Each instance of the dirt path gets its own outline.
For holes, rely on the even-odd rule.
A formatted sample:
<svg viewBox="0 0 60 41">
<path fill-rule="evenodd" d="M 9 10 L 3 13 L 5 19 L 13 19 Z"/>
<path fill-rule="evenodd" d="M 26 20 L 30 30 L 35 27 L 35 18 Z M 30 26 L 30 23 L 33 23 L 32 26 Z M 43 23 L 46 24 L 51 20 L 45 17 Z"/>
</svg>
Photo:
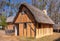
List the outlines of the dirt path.
<svg viewBox="0 0 60 41">
<path fill-rule="evenodd" d="M 0 41 L 18 41 L 18 39 L 14 36 L 9 36 L 5 34 L 5 32 L 6 31 L 0 30 Z"/>
<path fill-rule="evenodd" d="M 44 37 L 43 38 L 35 39 L 28 39 L 27 37 L 27 39 L 14 36 L 6 35 L 5 32 L 6 31 L 0 30 L 0 41 L 60 41 L 60 33 L 54 33 L 53 35 Z"/>
</svg>

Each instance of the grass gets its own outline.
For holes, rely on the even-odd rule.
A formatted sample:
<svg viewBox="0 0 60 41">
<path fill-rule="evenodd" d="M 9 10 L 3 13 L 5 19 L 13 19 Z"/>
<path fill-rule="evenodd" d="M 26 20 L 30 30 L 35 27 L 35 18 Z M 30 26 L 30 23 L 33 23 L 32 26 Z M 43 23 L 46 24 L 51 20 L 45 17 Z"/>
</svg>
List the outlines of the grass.
<svg viewBox="0 0 60 41">
<path fill-rule="evenodd" d="M 47 36 L 41 38 L 35 39 L 37 38 L 32 38 L 30 37 L 31 38 L 26 38 L 22 37 L 21 39 L 19 36 L 18 40 L 21 41 L 60 41 L 60 33 L 54 33 L 53 35 Z"/>
<path fill-rule="evenodd" d="M 17 36 L 13 36 L 5 35 L 4 31 L 0 30 L 0 41 L 60 41 L 60 33 L 54 33 L 53 35 L 47 36 L 41 38 L 35 39 L 37 38 L 31 38 L 33 37 L 26 38 Z"/>
<path fill-rule="evenodd" d="M 37 38 L 31 38 L 33 37 L 26 38 L 17 36 L 13 36 L 5 35 L 4 31 L 0 30 L 0 41 L 60 41 L 60 33 L 54 33 L 53 35 L 47 36 L 41 38 L 35 39 Z"/>
</svg>

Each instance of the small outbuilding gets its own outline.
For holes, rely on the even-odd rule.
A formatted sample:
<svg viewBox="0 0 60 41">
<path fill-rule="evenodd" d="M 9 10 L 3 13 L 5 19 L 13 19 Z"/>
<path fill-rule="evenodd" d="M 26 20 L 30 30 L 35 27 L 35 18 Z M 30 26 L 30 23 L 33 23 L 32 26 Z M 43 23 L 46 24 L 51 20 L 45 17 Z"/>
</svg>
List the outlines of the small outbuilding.
<svg viewBox="0 0 60 41">
<path fill-rule="evenodd" d="M 53 27 L 54 32 L 60 32 L 60 24 L 54 24 L 54 29 Z"/>
<path fill-rule="evenodd" d="M 19 10 L 17 14 L 14 18 L 12 23 L 8 23 L 8 25 L 13 25 L 14 22 L 15 28 L 15 35 L 19 35 L 21 37 L 31 37 L 40 38 L 48 35 L 52 35 L 53 33 L 53 26 L 54 22 L 48 17 L 50 16 L 47 16 L 47 15 L 43 13 L 44 12 L 35 7 L 26 3 L 24 3 L 20 5 Z M 11 27 L 8 26 L 10 30 Z M 11 19 L 10 17 L 9 21 Z M 13 28 L 13 27 L 12 26 L 12 28 Z"/>
<path fill-rule="evenodd" d="M 5 30 L 7 35 L 8 33 L 10 35 L 15 32 L 15 26 L 13 22 L 14 18 L 14 16 L 11 16 L 7 18 L 6 23 L 7 21 L 7 26 Z"/>
</svg>

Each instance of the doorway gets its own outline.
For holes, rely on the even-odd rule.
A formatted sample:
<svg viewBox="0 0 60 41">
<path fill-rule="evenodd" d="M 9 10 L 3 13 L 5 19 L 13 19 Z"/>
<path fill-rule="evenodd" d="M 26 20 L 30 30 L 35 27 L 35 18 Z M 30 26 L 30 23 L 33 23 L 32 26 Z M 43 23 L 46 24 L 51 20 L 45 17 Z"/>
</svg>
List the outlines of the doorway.
<svg viewBox="0 0 60 41">
<path fill-rule="evenodd" d="M 19 34 L 19 24 L 15 24 L 15 36 L 18 36 Z"/>
</svg>

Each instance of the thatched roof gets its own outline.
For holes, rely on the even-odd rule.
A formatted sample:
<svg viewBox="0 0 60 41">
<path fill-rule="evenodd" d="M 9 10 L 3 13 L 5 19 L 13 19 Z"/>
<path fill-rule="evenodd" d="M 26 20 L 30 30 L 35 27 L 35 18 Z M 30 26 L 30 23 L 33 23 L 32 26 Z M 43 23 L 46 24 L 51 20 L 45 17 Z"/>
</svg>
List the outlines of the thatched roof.
<svg viewBox="0 0 60 41">
<path fill-rule="evenodd" d="M 13 23 L 15 16 L 11 16 L 7 18 L 6 21 L 8 23 Z"/>
<path fill-rule="evenodd" d="M 29 9 L 34 16 L 36 21 L 39 23 L 45 23 L 49 24 L 53 24 L 55 23 L 51 20 L 49 16 L 43 13 L 44 12 L 39 9 L 33 6 L 26 3 L 24 3 L 20 5 L 20 9 L 23 5 L 25 6 Z"/>
<path fill-rule="evenodd" d="M 36 21 L 36 22 L 40 23 L 53 24 L 54 24 L 54 23 L 50 18 L 49 16 L 43 13 L 44 12 L 39 9 L 33 6 L 26 3 L 22 3 L 24 4 L 21 4 L 19 8 L 22 8 L 20 7 L 25 6 L 30 10 Z M 10 16 L 8 19 L 7 17 L 7 22 L 11 22 L 10 21 L 12 22 L 14 20 L 15 22 L 16 17 L 15 18 L 13 17 L 11 18 Z M 19 15 L 19 14 L 18 12 L 16 16 Z M 14 19 L 13 20 L 13 18 L 14 18 Z"/>
</svg>

